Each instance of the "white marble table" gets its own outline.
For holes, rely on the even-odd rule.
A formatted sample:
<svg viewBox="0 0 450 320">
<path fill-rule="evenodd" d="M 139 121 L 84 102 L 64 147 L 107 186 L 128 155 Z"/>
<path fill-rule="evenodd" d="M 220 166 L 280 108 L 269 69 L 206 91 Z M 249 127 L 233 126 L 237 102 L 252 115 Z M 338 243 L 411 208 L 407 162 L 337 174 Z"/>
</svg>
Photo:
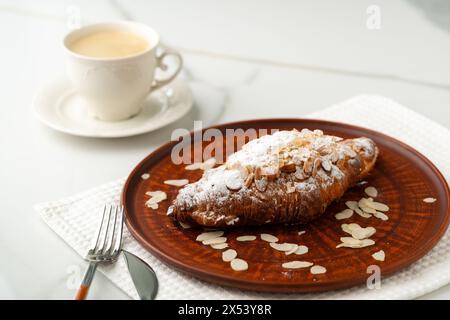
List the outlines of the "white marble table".
<svg viewBox="0 0 450 320">
<path fill-rule="evenodd" d="M 83 271 L 85 263 L 44 224 L 31 208 L 34 203 L 63 197 L 126 175 L 138 161 L 160 144 L 169 139 L 172 128 L 183 126 L 190 127 L 193 115 L 171 126 L 143 136 L 113 140 L 85 139 L 68 136 L 50 130 L 36 121 L 30 111 L 30 103 L 36 90 L 50 78 L 63 72 L 64 60 L 59 47 L 59 42 L 74 14 L 79 11 L 82 23 L 127 18 L 147 23 L 161 32 L 166 43 L 179 49 L 185 57 L 187 74 L 193 79 L 211 84 L 224 92 L 227 98 L 220 110 L 212 110 L 215 115 L 207 121 L 217 122 L 258 117 L 300 116 L 361 93 L 373 93 L 388 96 L 450 128 L 450 3 L 444 0 L 375 1 L 381 11 L 381 29 L 371 30 L 366 25 L 368 7 L 374 1 L 229 1 L 215 2 L 204 0 L 180 1 L 103 1 L 67 0 L 11 1 L 0 0 L 0 36 L 2 40 L 0 78 L 1 93 L 0 124 L 0 185 L 2 204 L 0 212 L 0 250 L 3 256 L 0 265 L 0 298 L 68 299 L 74 296 L 74 275 Z M 98 273 L 89 297 L 100 299 L 120 299 L 128 297 Z M 450 285 L 423 298 L 450 299 Z"/>
</svg>

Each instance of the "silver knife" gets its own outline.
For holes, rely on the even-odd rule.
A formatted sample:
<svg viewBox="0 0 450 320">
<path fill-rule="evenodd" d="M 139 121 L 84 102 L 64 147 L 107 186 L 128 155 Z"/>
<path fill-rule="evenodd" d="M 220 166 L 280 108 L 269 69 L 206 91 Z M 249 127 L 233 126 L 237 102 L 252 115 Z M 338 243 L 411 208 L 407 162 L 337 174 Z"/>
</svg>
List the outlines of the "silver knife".
<svg viewBox="0 0 450 320">
<path fill-rule="evenodd" d="M 122 250 L 132 279 L 139 296 L 143 300 L 152 300 L 156 297 L 158 289 L 158 281 L 155 273 L 153 269 L 144 261 L 138 257 L 128 251 Z"/>
</svg>

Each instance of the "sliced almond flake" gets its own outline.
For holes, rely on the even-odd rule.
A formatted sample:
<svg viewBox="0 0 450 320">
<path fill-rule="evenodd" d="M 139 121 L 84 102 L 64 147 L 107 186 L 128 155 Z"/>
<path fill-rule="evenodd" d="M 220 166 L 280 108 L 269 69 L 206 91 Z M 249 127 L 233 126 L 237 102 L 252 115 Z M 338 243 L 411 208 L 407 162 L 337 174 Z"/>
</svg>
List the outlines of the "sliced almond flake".
<svg viewBox="0 0 450 320">
<path fill-rule="evenodd" d="M 300 231 L 299 230 L 298 235 L 302 235 L 306 233 L 306 231 Z"/>
<path fill-rule="evenodd" d="M 150 199 L 145 203 L 148 205 L 152 204 L 156 204 L 167 199 L 167 195 L 165 192 L 161 191 L 152 191 L 150 192 L 146 192 L 146 195 L 150 196 Z"/>
<path fill-rule="evenodd" d="M 158 209 L 159 207 L 160 206 L 156 203 L 148 203 L 148 200 L 146 203 L 146 206 L 154 210 Z"/>
<path fill-rule="evenodd" d="M 336 248 L 346 247 L 349 248 L 362 248 L 375 244 L 375 241 L 374 241 L 370 239 L 356 240 L 357 239 L 349 238 L 357 241 L 359 242 L 349 243 L 350 241 L 346 243 L 347 242 L 342 242 L 342 243 L 336 246 Z M 342 241 L 342 238 L 341 239 Z"/>
<path fill-rule="evenodd" d="M 228 244 L 226 243 L 220 243 L 218 244 L 214 244 L 210 245 L 213 249 L 217 249 L 220 250 L 224 249 L 228 247 Z"/>
<path fill-rule="evenodd" d="M 345 232 L 349 234 L 351 234 L 353 231 L 361 228 L 359 224 L 355 223 L 350 223 L 352 224 L 343 224 L 341 225 L 341 229 Z"/>
<path fill-rule="evenodd" d="M 370 214 L 374 214 L 376 211 L 375 209 L 365 206 L 360 206 L 360 209 L 366 213 Z"/>
<path fill-rule="evenodd" d="M 194 164 L 187 165 L 185 168 L 185 170 L 189 170 L 190 171 L 202 169 L 203 165 L 202 163 L 192 163 Z"/>
<path fill-rule="evenodd" d="M 280 243 L 282 244 L 272 242 L 271 241 L 270 246 L 276 250 L 286 252 L 291 251 L 294 247 L 298 245 L 290 243 Z"/>
<path fill-rule="evenodd" d="M 269 234 L 260 234 L 261 239 L 267 242 L 277 242 L 280 240 L 277 237 Z"/>
<path fill-rule="evenodd" d="M 309 250 L 307 246 L 301 245 L 299 245 L 297 249 L 294 253 L 294 254 L 298 255 L 302 255 L 308 253 Z"/>
<path fill-rule="evenodd" d="M 351 223 L 349 224 L 348 225 L 349 229 L 351 230 L 355 230 L 361 228 L 361 226 L 359 224 L 355 223 Z"/>
<path fill-rule="evenodd" d="M 244 236 L 240 236 L 235 239 L 238 241 L 244 242 L 247 241 L 252 241 L 256 239 L 256 236 L 250 235 L 246 235 Z"/>
<path fill-rule="evenodd" d="M 337 220 L 341 220 L 350 218 L 353 214 L 355 212 L 351 209 L 344 209 L 344 210 L 336 214 L 335 217 Z"/>
<path fill-rule="evenodd" d="M 187 229 L 191 228 L 191 225 L 188 224 L 183 222 L 179 222 L 179 224 L 183 227 L 181 228 Z"/>
<path fill-rule="evenodd" d="M 352 230 L 351 234 L 353 238 L 360 240 L 362 240 L 370 237 L 371 236 L 376 233 L 376 229 L 372 227 L 367 227 L 365 228 L 361 228 L 353 230 Z"/>
<path fill-rule="evenodd" d="M 232 176 L 228 178 L 227 178 L 225 182 L 227 188 L 233 191 L 237 191 L 241 189 L 243 186 L 242 181 L 239 179 L 235 179 L 237 178 Z"/>
<path fill-rule="evenodd" d="M 288 255 L 292 254 L 296 252 L 299 246 L 297 244 L 293 244 L 291 250 L 285 252 L 286 255 Z"/>
<path fill-rule="evenodd" d="M 237 252 L 233 249 L 227 249 L 227 250 L 222 252 L 222 260 L 225 262 L 229 262 L 236 258 L 237 256 Z"/>
<path fill-rule="evenodd" d="M 163 191 L 149 191 L 145 193 L 147 194 L 145 195 L 151 196 L 149 197 L 165 198 L 167 197 L 167 194 Z"/>
<path fill-rule="evenodd" d="M 236 258 L 237 259 L 233 259 L 230 264 L 232 269 L 235 271 L 244 271 L 248 269 L 248 263 L 244 260 Z"/>
<path fill-rule="evenodd" d="M 389 217 L 385 214 L 381 212 L 376 211 L 373 215 L 375 217 L 384 221 L 390 220 L 389 219 Z"/>
<path fill-rule="evenodd" d="M 330 161 L 328 160 L 323 160 L 321 164 L 324 170 L 329 172 L 330 170 L 331 172 L 332 165 Z"/>
<path fill-rule="evenodd" d="M 290 269 L 309 268 L 307 267 L 313 266 L 313 263 L 305 261 L 292 261 L 284 263 L 282 265 L 283 268 Z"/>
<path fill-rule="evenodd" d="M 372 257 L 376 260 L 381 261 L 385 261 L 385 252 L 382 250 L 380 250 L 372 254 Z"/>
<path fill-rule="evenodd" d="M 327 269 L 324 267 L 319 265 L 315 265 L 310 268 L 310 273 L 313 274 L 323 274 L 327 272 Z"/>
<path fill-rule="evenodd" d="M 341 229 L 345 232 L 349 234 L 351 234 L 352 230 L 349 229 L 348 224 L 342 224 L 341 227 Z"/>
<path fill-rule="evenodd" d="M 216 163 L 216 159 L 215 158 L 211 158 L 203 162 L 202 167 L 201 165 L 201 169 L 205 171 L 210 169 L 214 167 Z"/>
<path fill-rule="evenodd" d="M 365 198 L 361 198 L 358 202 L 358 204 L 359 208 L 364 207 L 368 207 L 370 206 L 370 202 L 371 202 L 369 199 Z"/>
<path fill-rule="evenodd" d="M 361 244 L 361 240 L 356 239 L 352 237 L 341 237 L 340 240 L 342 243 L 347 244 L 353 245 L 357 245 Z"/>
<path fill-rule="evenodd" d="M 368 207 L 378 211 L 382 211 L 386 212 L 389 211 L 389 207 L 385 204 L 378 202 L 372 201 L 368 201 L 364 204 Z"/>
<path fill-rule="evenodd" d="M 167 180 L 163 182 L 168 185 L 180 187 L 185 185 L 189 183 L 189 180 L 185 179 L 180 179 L 176 180 Z"/>
<path fill-rule="evenodd" d="M 423 199 L 423 202 L 428 203 L 433 203 L 437 201 L 437 199 L 430 197 Z"/>
<path fill-rule="evenodd" d="M 361 240 L 362 242 L 362 247 L 365 247 L 370 246 L 375 244 L 375 241 L 371 239 L 365 239 Z"/>
<path fill-rule="evenodd" d="M 356 207 L 355 211 L 357 214 L 364 218 L 370 218 L 372 215 L 362 211 L 361 209 L 357 208 Z"/>
<path fill-rule="evenodd" d="M 226 237 L 217 237 L 215 238 L 204 240 L 201 242 L 205 245 L 219 244 L 224 243 L 228 240 L 227 239 Z"/>
<path fill-rule="evenodd" d="M 378 196 L 378 192 L 376 188 L 371 186 L 368 187 L 364 189 L 366 190 L 364 190 L 367 195 L 374 198 Z"/>
<path fill-rule="evenodd" d="M 356 201 L 346 201 L 345 203 L 348 208 L 352 210 L 356 210 L 358 207 L 358 202 Z"/>
<path fill-rule="evenodd" d="M 220 237 L 224 234 L 224 231 L 210 231 L 212 232 L 207 232 L 201 233 L 201 234 L 197 236 L 196 241 L 202 241 L 210 239 L 212 239 Z"/>
<path fill-rule="evenodd" d="M 144 180 L 146 180 L 150 178 L 150 174 L 146 173 L 145 173 L 141 175 L 141 178 Z"/>
</svg>

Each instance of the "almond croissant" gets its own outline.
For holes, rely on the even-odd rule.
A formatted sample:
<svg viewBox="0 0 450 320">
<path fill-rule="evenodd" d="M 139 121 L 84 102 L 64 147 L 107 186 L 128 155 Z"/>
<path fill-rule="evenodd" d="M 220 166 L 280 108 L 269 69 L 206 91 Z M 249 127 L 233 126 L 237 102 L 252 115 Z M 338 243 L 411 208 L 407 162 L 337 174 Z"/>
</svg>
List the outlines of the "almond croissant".
<svg viewBox="0 0 450 320">
<path fill-rule="evenodd" d="M 362 138 L 344 140 L 338 137 L 325 135 L 319 130 L 281 131 L 250 141 L 239 151 L 231 155 L 224 165 L 206 171 L 199 181 L 187 185 L 181 190 L 168 211 L 168 215 L 181 222 L 211 227 L 220 227 L 285 223 L 306 223 L 320 216 L 330 203 L 340 198 L 347 189 L 365 177 L 373 167 L 378 155 L 378 149 L 372 139 Z"/>
</svg>

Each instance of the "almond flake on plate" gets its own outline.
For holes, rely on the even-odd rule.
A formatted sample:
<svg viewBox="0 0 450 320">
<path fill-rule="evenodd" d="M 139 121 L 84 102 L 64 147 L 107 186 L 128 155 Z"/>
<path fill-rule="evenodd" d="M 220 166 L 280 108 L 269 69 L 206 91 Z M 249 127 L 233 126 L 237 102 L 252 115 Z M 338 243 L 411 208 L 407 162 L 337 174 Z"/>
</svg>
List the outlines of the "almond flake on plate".
<svg viewBox="0 0 450 320">
<path fill-rule="evenodd" d="M 389 207 L 385 204 L 378 202 L 373 201 L 373 198 L 371 201 L 369 197 L 368 201 L 366 201 L 364 202 L 364 206 L 371 208 L 378 211 L 383 211 L 385 212 L 389 211 Z"/>
<path fill-rule="evenodd" d="M 370 218 L 372 215 L 368 213 L 364 212 L 359 208 L 356 208 L 355 211 L 357 214 L 364 218 Z"/>
<path fill-rule="evenodd" d="M 352 223 L 348 224 L 342 224 L 341 227 L 342 230 L 347 233 L 350 234 L 355 230 L 361 228 L 359 224 L 355 223 Z"/>
<path fill-rule="evenodd" d="M 354 210 L 358 208 L 358 202 L 356 201 L 346 201 L 345 203 L 348 208 L 352 210 Z"/>
<path fill-rule="evenodd" d="M 233 259 L 230 264 L 232 269 L 235 271 L 244 271 L 248 269 L 248 263 L 244 260 L 236 258 L 237 259 Z"/>
<path fill-rule="evenodd" d="M 284 263 L 282 265 L 283 268 L 290 269 L 309 268 L 307 267 L 313 266 L 313 263 L 305 261 L 292 261 Z"/>
<path fill-rule="evenodd" d="M 377 211 L 376 211 L 373 216 L 382 220 L 385 221 L 389 220 L 389 217 L 385 214 L 381 212 Z"/>
<path fill-rule="evenodd" d="M 154 210 L 158 209 L 159 207 L 160 206 L 156 203 L 149 203 L 147 200 L 146 205 L 146 206 Z"/>
<path fill-rule="evenodd" d="M 158 209 L 158 203 L 167 199 L 167 196 L 165 192 L 161 191 L 152 191 L 150 192 L 146 192 L 146 195 L 150 196 L 150 199 L 145 202 L 146 206 L 151 208 L 154 209 Z"/>
<path fill-rule="evenodd" d="M 364 189 L 366 190 L 364 190 L 367 195 L 369 195 L 369 196 L 374 198 L 378 196 L 378 192 L 377 189 L 371 186 L 368 187 Z"/>
<path fill-rule="evenodd" d="M 187 165 L 185 168 L 185 169 L 190 171 L 195 170 L 202 169 L 203 165 L 202 163 L 192 163 L 194 164 Z"/>
<path fill-rule="evenodd" d="M 244 236 L 240 236 L 235 239 L 238 241 L 244 242 L 247 241 L 252 241 L 256 239 L 256 236 L 250 235 L 246 235 Z"/>
<path fill-rule="evenodd" d="M 150 196 L 151 198 L 149 199 L 150 203 L 157 203 L 167 199 L 167 195 L 165 192 L 161 191 L 149 191 L 151 192 L 146 192 L 146 195 Z"/>
<path fill-rule="evenodd" d="M 228 244 L 226 243 L 220 243 L 216 244 L 212 244 L 210 245 L 213 249 L 217 249 L 220 250 L 224 249 L 228 247 Z"/>
<path fill-rule="evenodd" d="M 228 240 L 227 239 L 226 237 L 217 237 L 215 238 L 204 240 L 201 242 L 205 245 L 219 244 L 224 243 Z"/>
<path fill-rule="evenodd" d="M 361 240 L 353 238 L 354 237 L 342 237 L 341 236 L 340 241 L 345 244 L 355 245 L 359 245 L 361 242 Z"/>
<path fill-rule="evenodd" d="M 189 180 L 185 179 L 179 179 L 177 180 L 168 180 L 164 181 L 165 184 L 173 186 L 177 186 L 180 187 L 185 185 L 189 183 Z"/>
<path fill-rule="evenodd" d="M 145 173 L 141 175 L 141 178 L 144 180 L 146 180 L 150 178 L 150 174 L 146 173 Z"/>
<path fill-rule="evenodd" d="M 349 218 L 353 215 L 354 211 L 351 209 L 344 209 L 344 210 L 336 214 L 335 213 L 335 218 L 338 220 L 348 219 Z"/>
<path fill-rule="evenodd" d="M 272 235 L 268 234 L 260 234 L 260 236 L 263 241 L 270 242 L 278 242 L 279 240 L 278 238 Z"/>
<path fill-rule="evenodd" d="M 359 240 L 349 237 L 345 237 L 341 238 L 342 243 L 336 246 L 336 248 L 346 247 L 349 248 L 361 248 L 369 246 L 375 244 L 375 241 L 368 239 Z"/>
<path fill-rule="evenodd" d="M 287 252 L 291 251 L 293 248 L 297 248 L 297 246 L 296 244 L 288 243 L 280 243 L 282 244 L 272 242 L 271 241 L 270 246 L 276 250 L 280 251 Z"/>
<path fill-rule="evenodd" d="M 313 274 L 323 274 L 327 272 L 327 269 L 324 267 L 319 265 L 315 265 L 310 268 L 310 273 Z"/>
<path fill-rule="evenodd" d="M 237 257 L 237 252 L 233 249 L 229 249 L 227 250 L 222 252 L 222 260 L 226 262 L 230 262 L 231 261 Z"/>
<path fill-rule="evenodd" d="M 201 234 L 197 236 L 196 241 L 202 241 L 210 239 L 212 239 L 220 237 L 224 234 L 224 231 L 210 231 L 212 232 L 207 232 L 201 233 Z"/>
<path fill-rule="evenodd" d="M 302 235 L 306 233 L 306 231 L 300 231 L 299 230 L 298 235 Z"/>
<path fill-rule="evenodd" d="M 423 199 L 423 202 L 428 203 L 433 203 L 437 201 L 437 199 L 430 197 Z"/>
<path fill-rule="evenodd" d="M 361 227 L 361 228 L 356 229 L 351 232 L 352 237 L 356 239 L 361 240 L 368 238 L 374 234 L 376 233 L 376 229 L 372 227 L 368 227 L 364 228 Z"/>
<path fill-rule="evenodd" d="M 309 250 L 307 246 L 301 245 L 299 245 L 297 249 L 294 253 L 294 254 L 298 255 L 302 255 L 308 253 Z"/>
<path fill-rule="evenodd" d="M 369 214 L 373 214 L 377 211 L 376 210 L 367 206 L 360 206 L 361 210 L 366 213 Z"/>
<path fill-rule="evenodd" d="M 289 255 L 295 253 L 298 249 L 299 246 L 297 244 L 293 244 L 291 250 L 285 252 L 286 255 Z"/>
<path fill-rule="evenodd" d="M 372 254 L 372 257 L 376 260 L 380 261 L 384 261 L 385 259 L 385 252 L 382 250 L 380 250 Z"/>
</svg>

